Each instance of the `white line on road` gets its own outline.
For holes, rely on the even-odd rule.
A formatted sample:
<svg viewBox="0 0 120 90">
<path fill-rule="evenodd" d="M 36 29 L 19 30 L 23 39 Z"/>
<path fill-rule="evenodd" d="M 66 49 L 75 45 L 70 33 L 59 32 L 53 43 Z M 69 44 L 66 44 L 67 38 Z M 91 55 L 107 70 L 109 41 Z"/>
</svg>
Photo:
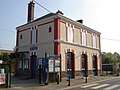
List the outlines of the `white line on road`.
<svg viewBox="0 0 120 90">
<path fill-rule="evenodd" d="M 82 88 L 85 88 L 93 86 L 98 85 L 97 82 L 96 84 L 92 84 L 84 86 L 80 87 Z"/>
<path fill-rule="evenodd" d="M 120 85 L 113 85 L 111 86 L 104 89 L 105 90 L 110 90 L 120 86 Z"/>
<path fill-rule="evenodd" d="M 65 88 L 57 89 L 57 90 L 67 90 L 68 89 L 76 88 L 87 84 L 80 84 L 80 85 L 70 86 L 70 87 L 64 87 Z M 100 80 L 100 81 L 90 82 L 94 84 L 94 83 L 99 83 L 99 82 L 108 81 L 110 80 L 116 79 L 120 77 L 112 77 L 108 79 Z M 88 83 L 87 83 L 88 84 Z M 120 89 L 119 90 L 120 90 Z"/>
<path fill-rule="evenodd" d="M 101 85 L 90 88 L 93 89 L 97 89 L 110 85 L 108 84 L 103 84 Z"/>
</svg>

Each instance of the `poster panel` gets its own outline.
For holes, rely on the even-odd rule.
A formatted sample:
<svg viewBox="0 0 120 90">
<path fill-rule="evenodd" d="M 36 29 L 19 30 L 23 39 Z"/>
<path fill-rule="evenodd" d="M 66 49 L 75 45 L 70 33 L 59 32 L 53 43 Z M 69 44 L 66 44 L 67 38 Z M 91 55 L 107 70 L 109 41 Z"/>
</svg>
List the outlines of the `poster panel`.
<svg viewBox="0 0 120 90">
<path fill-rule="evenodd" d="M 5 84 L 5 74 L 0 74 L 0 84 Z"/>
<path fill-rule="evenodd" d="M 60 60 L 55 60 L 55 72 L 59 72 L 60 70 Z"/>
<path fill-rule="evenodd" d="M 54 60 L 50 59 L 49 60 L 49 72 L 54 72 Z"/>
</svg>

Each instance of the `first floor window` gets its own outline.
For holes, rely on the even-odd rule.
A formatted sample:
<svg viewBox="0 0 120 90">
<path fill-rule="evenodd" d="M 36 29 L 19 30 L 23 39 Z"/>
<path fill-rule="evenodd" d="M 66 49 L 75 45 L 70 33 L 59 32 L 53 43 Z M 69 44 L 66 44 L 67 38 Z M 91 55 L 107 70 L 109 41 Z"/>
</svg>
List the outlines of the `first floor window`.
<svg viewBox="0 0 120 90">
<path fill-rule="evenodd" d="M 18 62 L 18 69 L 22 69 L 23 63 L 22 59 L 21 61 L 20 59 Z"/>
<path fill-rule="evenodd" d="M 24 59 L 24 69 L 29 69 L 29 59 Z"/>
</svg>

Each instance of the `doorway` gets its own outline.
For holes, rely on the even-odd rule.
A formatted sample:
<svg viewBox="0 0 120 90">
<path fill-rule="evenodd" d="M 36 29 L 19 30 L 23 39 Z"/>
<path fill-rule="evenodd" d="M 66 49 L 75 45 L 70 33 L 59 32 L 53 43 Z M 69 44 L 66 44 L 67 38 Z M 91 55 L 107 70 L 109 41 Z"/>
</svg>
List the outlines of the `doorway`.
<svg viewBox="0 0 120 90">
<path fill-rule="evenodd" d="M 36 64 L 37 56 L 36 55 L 32 55 L 31 58 L 31 78 L 34 79 L 35 79 L 36 73 Z"/>
<path fill-rule="evenodd" d="M 87 69 L 88 71 L 87 66 L 87 55 L 86 54 L 82 54 L 82 76 L 85 77 L 87 76 Z"/>
<path fill-rule="evenodd" d="M 75 68 L 74 63 L 74 53 L 70 52 L 67 52 L 67 72 L 70 76 L 71 78 L 75 78 L 75 71 L 74 66 Z"/>
<path fill-rule="evenodd" d="M 98 75 L 97 64 L 97 56 L 93 55 L 95 56 L 92 56 L 93 66 L 93 75 L 96 76 Z"/>
</svg>

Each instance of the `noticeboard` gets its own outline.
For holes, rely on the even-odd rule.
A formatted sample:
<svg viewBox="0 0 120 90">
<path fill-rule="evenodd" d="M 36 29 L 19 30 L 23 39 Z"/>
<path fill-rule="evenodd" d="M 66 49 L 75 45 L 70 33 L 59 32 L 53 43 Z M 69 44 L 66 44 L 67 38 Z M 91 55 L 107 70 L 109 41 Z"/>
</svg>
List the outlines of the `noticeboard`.
<svg viewBox="0 0 120 90">
<path fill-rule="evenodd" d="M 43 58 L 38 58 L 38 65 L 42 65 L 43 61 Z"/>
<path fill-rule="evenodd" d="M 54 72 L 54 60 L 50 59 L 49 60 L 49 72 Z"/>
<path fill-rule="evenodd" d="M 55 60 L 55 72 L 59 72 L 60 70 L 60 60 Z"/>
<path fill-rule="evenodd" d="M 0 84 L 5 84 L 5 74 L 0 74 Z"/>
</svg>

